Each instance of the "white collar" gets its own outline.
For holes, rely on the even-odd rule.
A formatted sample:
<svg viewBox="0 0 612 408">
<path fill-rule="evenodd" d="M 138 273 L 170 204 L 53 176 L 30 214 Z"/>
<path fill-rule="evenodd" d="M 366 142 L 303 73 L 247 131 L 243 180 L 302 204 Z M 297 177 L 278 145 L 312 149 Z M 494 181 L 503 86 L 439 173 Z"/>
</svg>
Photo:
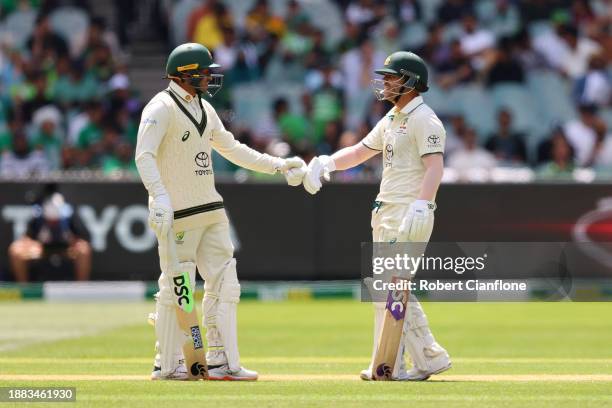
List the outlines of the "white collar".
<svg viewBox="0 0 612 408">
<path fill-rule="evenodd" d="M 189 103 L 194 100 L 197 99 L 197 95 L 196 97 L 191 96 L 189 93 L 179 86 L 176 82 L 171 80 L 170 83 L 169 87 L 173 92 L 174 93 L 180 97 L 185 101 Z"/>
<path fill-rule="evenodd" d="M 419 95 L 411 100 L 408 104 L 403 107 L 400 112 L 403 114 L 408 114 L 415 110 L 418 106 L 424 103 L 422 96 Z"/>
</svg>

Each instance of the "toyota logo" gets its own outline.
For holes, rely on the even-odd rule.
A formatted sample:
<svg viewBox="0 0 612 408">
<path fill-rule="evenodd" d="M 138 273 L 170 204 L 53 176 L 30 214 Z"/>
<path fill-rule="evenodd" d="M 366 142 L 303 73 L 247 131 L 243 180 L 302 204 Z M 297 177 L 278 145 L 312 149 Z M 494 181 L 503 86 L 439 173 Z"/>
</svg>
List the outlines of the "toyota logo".
<svg viewBox="0 0 612 408">
<path fill-rule="evenodd" d="M 205 152 L 199 152 L 195 157 L 195 161 L 196 165 L 200 167 L 205 168 L 209 167 L 210 163 L 209 155 Z"/>
<path fill-rule="evenodd" d="M 429 135 L 427 139 L 430 144 L 439 144 L 440 140 L 440 137 L 435 135 Z"/>
</svg>

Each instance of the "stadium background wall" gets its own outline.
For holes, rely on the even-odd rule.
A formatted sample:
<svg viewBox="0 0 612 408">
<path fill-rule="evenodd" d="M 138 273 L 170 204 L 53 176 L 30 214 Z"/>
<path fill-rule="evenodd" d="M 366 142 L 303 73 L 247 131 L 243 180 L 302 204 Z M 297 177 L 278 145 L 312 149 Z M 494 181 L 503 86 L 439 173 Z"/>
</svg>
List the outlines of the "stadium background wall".
<svg viewBox="0 0 612 408">
<path fill-rule="evenodd" d="M 370 241 L 370 210 L 379 185 L 373 184 L 329 184 L 314 198 L 300 188 L 292 188 L 279 184 L 248 184 L 220 183 L 217 188 L 223 196 L 232 224 L 240 277 L 246 280 L 318 280 L 359 278 L 360 242 Z M 612 187 L 608 184 L 446 184 L 441 187 L 437 199 L 436 224 L 432 241 L 570 241 L 575 223 L 587 214 L 605 228 L 590 228 L 594 240 L 612 241 L 612 228 L 606 229 L 612 222 L 612 208 L 604 206 L 612 197 Z M 92 280 L 155 280 L 159 269 L 154 236 L 146 227 L 146 193 L 141 184 L 127 182 L 99 183 L 61 183 L 60 190 L 73 206 L 94 247 Z M 24 225 L 20 222 L 29 209 L 25 200 L 27 194 L 40 188 L 36 183 L 3 182 L 0 187 L 0 266 L 3 276 L 7 276 L 7 247 Z"/>
</svg>

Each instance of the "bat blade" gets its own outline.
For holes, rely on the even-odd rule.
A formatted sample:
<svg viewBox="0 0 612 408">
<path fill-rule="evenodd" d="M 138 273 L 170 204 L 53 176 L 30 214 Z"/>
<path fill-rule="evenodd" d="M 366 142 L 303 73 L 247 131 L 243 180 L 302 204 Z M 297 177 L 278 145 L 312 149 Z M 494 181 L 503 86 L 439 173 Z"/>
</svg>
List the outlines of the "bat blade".
<svg viewBox="0 0 612 408">
<path fill-rule="evenodd" d="M 379 381 L 387 381 L 391 380 L 400 346 L 409 295 L 409 289 L 403 290 L 390 290 L 388 294 L 382 329 L 378 341 L 377 349 L 373 363 L 373 379 Z M 408 280 L 393 276 L 392 281 L 394 283 L 405 282 L 407 287 Z"/>
<path fill-rule="evenodd" d="M 177 306 L 176 311 L 179 328 L 186 334 L 186 338 L 182 348 L 185 359 L 189 380 L 208 380 L 208 370 L 203 339 L 199 324 L 196 310 L 194 308 L 189 314 Z"/>
</svg>

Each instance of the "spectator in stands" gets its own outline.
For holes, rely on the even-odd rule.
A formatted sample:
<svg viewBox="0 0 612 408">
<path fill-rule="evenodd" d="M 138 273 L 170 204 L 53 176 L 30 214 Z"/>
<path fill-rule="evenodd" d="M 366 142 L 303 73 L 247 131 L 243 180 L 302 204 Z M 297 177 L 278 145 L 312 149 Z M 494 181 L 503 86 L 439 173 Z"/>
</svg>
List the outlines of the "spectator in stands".
<svg viewBox="0 0 612 408">
<path fill-rule="evenodd" d="M 375 25 L 379 16 L 378 11 L 379 9 L 374 0 L 353 0 L 348 6 L 345 13 L 346 19 L 349 23 L 360 26 L 365 29 Z"/>
<path fill-rule="evenodd" d="M 512 131 L 512 116 L 508 110 L 503 109 L 498 112 L 498 130 L 490 136 L 485 145 L 485 148 L 492 153 L 499 162 L 504 164 L 521 165 L 526 163 L 527 159 L 527 152 L 523 134 Z"/>
<path fill-rule="evenodd" d="M 10 49 L 8 46 L 3 45 L 0 40 L 0 96 L 7 98 L 14 95 L 11 95 L 22 82 L 26 64 L 24 59 L 18 51 Z"/>
<path fill-rule="evenodd" d="M 414 23 L 422 20 L 423 17 L 420 2 L 416 0 L 402 0 L 395 2 L 394 1 L 391 10 L 392 14 L 398 16 L 399 23 L 402 27 L 407 24 Z"/>
<path fill-rule="evenodd" d="M 134 160 L 134 151 L 131 145 L 124 141 L 120 141 L 114 146 L 114 150 L 111 154 L 104 156 L 102 163 L 102 170 L 105 175 L 110 175 L 115 174 L 118 172 L 124 172 L 136 176 L 138 175 L 137 169 Z"/>
<path fill-rule="evenodd" d="M 262 30 L 269 34 L 273 34 L 280 38 L 284 35 L 286 28 L 284 20 L 279 16 L 272 14 L 267 0 L 257 0 L 253 7 L 246 16 L 245 27 L 248 31 L 258 31 Z"/>
<path fill-rule="evenodd" d="M 117 36 L 114 32 L 108 29 L 104 18 L 99 16 L 93 16 L 90 21 L 85 41 L 82 45 L 78 45 L 77 47 L 81 52 L 80 60 L 86 60 L 88 55 L 97 45 L 102 44 L 109 47 L 112 55 L 116 56 L 120 59 L 124 58 L 122 49 Z"/>
<path fill-rule="evenodd" d="M 290 110 L 288 101 L 284 98 L 278 98 L 273 102 L 274 119 L 278 124 L 280 132 L 284 141 L 286 141 L 291 146 L 293 151 L 296 151 L 303 147 L 304 144 L 310 144 L 310 140 L 311 125 L 305 116 L 291 112 Z"/>
<path fill-rule="evenodd" d="M 46 77 L 42 71 L 32 71 L 30 78 L 29 90 L 27 90 L 29 96 L 23 102 L 20 108 L 20 112 L 25 122 L 29 123 L 32 119 L 34 112 L 43 106 L 52 105 L 53 103 L 50 97 L 50 93 L 48 90 Z"/>
<path fill-rule="evenodd" d="M 104 113 L 102 104 L 98 102 L 90 102 L 86 108 L 87 122 L 80 130 L 76 141 L 76 145 L 79 149 L 86 150 L 93 148 L 102 138 L 102 133 Z"/>
<path fill-rule="evenodd" d="M 62 58 L 58 61 L 57 68 L 58 77 L 54 84 L 51 93 L 55 101 L 65 108 L 71 107 L 78 103 L 82 103 L 100 96 L 99 91 L 100 84 L 92 72 L 86 72 L 82 63 L 78 61 L 71 62 L 68 58 Z"/>
<path fill-rule="evenodd" d="M 477 70 L 481 70 L 490 64 L 494 54 L 493 49 L 495 46 L 495 36 L 490 30 L 480 27 L 475 15 L 470 13 L 463 16 L 462 21 L 463 32 L 459 38 L 463 55 L 470 59 L 472 66 Z"/>
<path fill-rule="evenodd" d="M 108 45 L 101 43 L 96 44 L 87 56 L 85 63 L 85 67 L 88 73 L 92 73 L 98 81 L 104 82 L 109 80 L 115 72 L 115 66 L 112 54 Z"/>
<path fill-rule="evenodd" d="M 512 53 L 511 47 L 512 47 L 510 38 L 505 38 L 500 39 L 497 49 L 491 53 L 493 60 L 487 74 L 487 85 L 491 87 L 497 84 L 510 82 L 519 83 L 523 83 L 525 79 L 525 75 L 522 66 Z"/>
<path fill-rule="evenodd" d="M 381 51 L 386 55 L 390 55 L 397 50 L 402 48 L 400 44 L 400 31 L 395 19 L 391 18 L 386 18 L 380 25 L 380 34 L 377 36 L 375 49 Z"/>
<path fill-rule="evenodd" d="M 344 100 L 341 87 L 334 83 L 333 79 L 334 75 L 334 69 L 330 64 L 322 68 L 323 80 L 321 85 L 312 92 L 312 114 L 311 118 L 314 130 L 313 146 L 317 144 L 322 140 L 326 124 L 333 121 L 339 120 L 343 117 L 344 104 Z"/>
<path fill-rule="evenodd" d="M 19 238 L 10 245 L 8 249 L 10 264 L 16 282 L 27 282 L 34 278 L 29 274 L 33 261 L 45 261 L 53 263 L 53 258 L 68 259 L 74 263 L 74 277 L 65 275 L 57 276 L 41 276 L 33 277 L 38 279 L 52 278 L 56 280 L 65 280 L 73 278 L 77 280 L 89 280 L 91 268 L 91 247 L 85 239 L 76 223 L 73 210 L 60 193 L 54 191 L 54 187 L 48 187 L 42 199 L 33 206 L 33 218 L 28 224 L 26 235 Z M 46 273 L 49 268 L 42 268 Z"/>
<path fill-rule="evenodd" d="M 444 32 L 445 26 L 437 22 L 434 22 L 429 26 L 427 39 L 424 45 L 417 51 L 418 55 L 422 55 L 425 61 L 426 61 L 434 67 L 435 71 L 441 70 L 451 59 L 451 46 L 449 42 L 444 41 Z"/>
<path fill-rule="evenodd" d="M 575 84 L 574 95 L 578 103 L 583 104 L 592 104 L 601 107 L 609 106 L 612 101 L 612 79 L 606 69 L 607 65 L 605 60 L 602 54 L 597 54 L 592 56 L 589 62 L 589 67 L 586 73 L 577 80 Z"/>
<path fill-rule="evenodd" d="M 35 114 L 33 120 L 34 128 L 34 132 L 30 139 L 30 145 L 35 149 L 44 153 L 49 164 L 49 170 L 60 170 L 61 166 L 60 158 L 61 148 L 64 141 L 64 136 L 61 130 L 61 123 L 62 119 L 61 112 L 56 107 L 49 105 L 38 110 Z"/>
<path fill-rule="evenodd" d="M 571 78 L 576 79 L 585 74 L 587 70 L 589 62 L 592 56 L 602 52 L 601 47 L 595 42 L 585 37 L 579 36 L 577 27 L 570 25 L 565 25 L 560 32 L 560 36 L 564 42 L 567 48 L 566 55 L 564 55 L 561 66 L 562 72 Z"/>
<path fill-rule="evenodd" d="M 551 141 L 551 160 L 542 165 L 537 172 L 538 177 L 546 179 L 564 179 L 572 177 L 573 172 L 575 168 L 573 156 L 573 149 L 561 132 L 557 132 L 553 137 Z"/>
<path fill-rule="evenodd" d="M 593 105 L 581 105 L 579 108 L 579 118 L 567 122 L 564 126 L 564 132 L 570 145 L 572 146 L 575 152 L 576 163 L 580 166 L 587 166 L 591 164 L 594 149 L 598 138 L 596 130 L 606 126 L 597 115 L 597 108 Z"/>
<path fill-rule="evenodd" d="M 309 19 L 305 18 L 298 22 L 295 29 L 286 30 L 284 34 L 281 38 L 281 42 L 283 50 L 288 53 L 299 58 L 301 60 L 314 48 L 314 37 L 315 29 L 310 23 Z"/>
<path fill-rule="evenodd" d="M 23 132 L 24 123 L 21 119 L 21 117 L 15 114 L 14 110 L 9 110 L 6 114 L 7 124 L 6 128 L 0 131 L 0 154 L 6 151 L 11 151 L 13 142 L 13 135 L 19 132 Z"/>
<path fill-rule="evenodd" d="M 495 157 L 489 152 L 478 145 L 477 140 L 477 134 L 472 128 L 468 128 L 463 135 L 463 146 L 450 155 L 447 163 L 448 167 L 452 168 L 458 171 L 461 178 L 468 176 L 470 171 L 474 169 L 480 170 L 482 169 L 489 170 L 495 167 L 497 163 Z"/>
<path fill-rule="evenodd" d="M 513 53 L 515 57 L 521 65 L 524 71 L 547 68 L 547 61 L 542 54 L 534 49 L 533 42 L 531 37 L 527 29 L 523 28 L 513 37 L 513 41 L 514 45 L 513 49 Z"/>
<path fill-rule="evenodd" d="M 52 31 L 48 14 L 40 14 L 36 19 L 34 29 L 31 36 L 26 42 L 26 46 L 30 53 L 32 60 L 37 62 L 39 66 L 55 62 L 59 57 L 69 56 L 69 50 L 65 39 L 56 33 Z"/>
<path fill-rule="evenodd" d="M 457 40 L 452 40 L 450 48 L 450 58 L 442 63 L 438 68 L 438 77 L 437 81 L 438 85 L 444 89 L 450 88 L 458 84 L 470 82 L 474 79 L 476 74 L 468 58 L 463 53 L 460 42 Z"/>
<path fill-rule="evenodd" d="M 225 26 L 226 21 L 219 21 L 219 17 L 226 18 L 227 12 L 223 4 L 216 0 L 203 0 L 201 6 L 192 11 L 187 21 L 187 38 L 192 41 L 205 45 L 209 49 L 214 50 L 222 41 L 222 30 Z"/>
<path fill-rule="evenodd" d="M 12 150 L 5 150 L 0 157 L 0 176 L 7 178 L 26 178 L 36 176 L 44 176 L 49 172 L 50 165 L 44 153 L 39 150 L 31 150 L 26 136 L 23 129 L 17 129 L 12 138 Z"/>
</svg>

